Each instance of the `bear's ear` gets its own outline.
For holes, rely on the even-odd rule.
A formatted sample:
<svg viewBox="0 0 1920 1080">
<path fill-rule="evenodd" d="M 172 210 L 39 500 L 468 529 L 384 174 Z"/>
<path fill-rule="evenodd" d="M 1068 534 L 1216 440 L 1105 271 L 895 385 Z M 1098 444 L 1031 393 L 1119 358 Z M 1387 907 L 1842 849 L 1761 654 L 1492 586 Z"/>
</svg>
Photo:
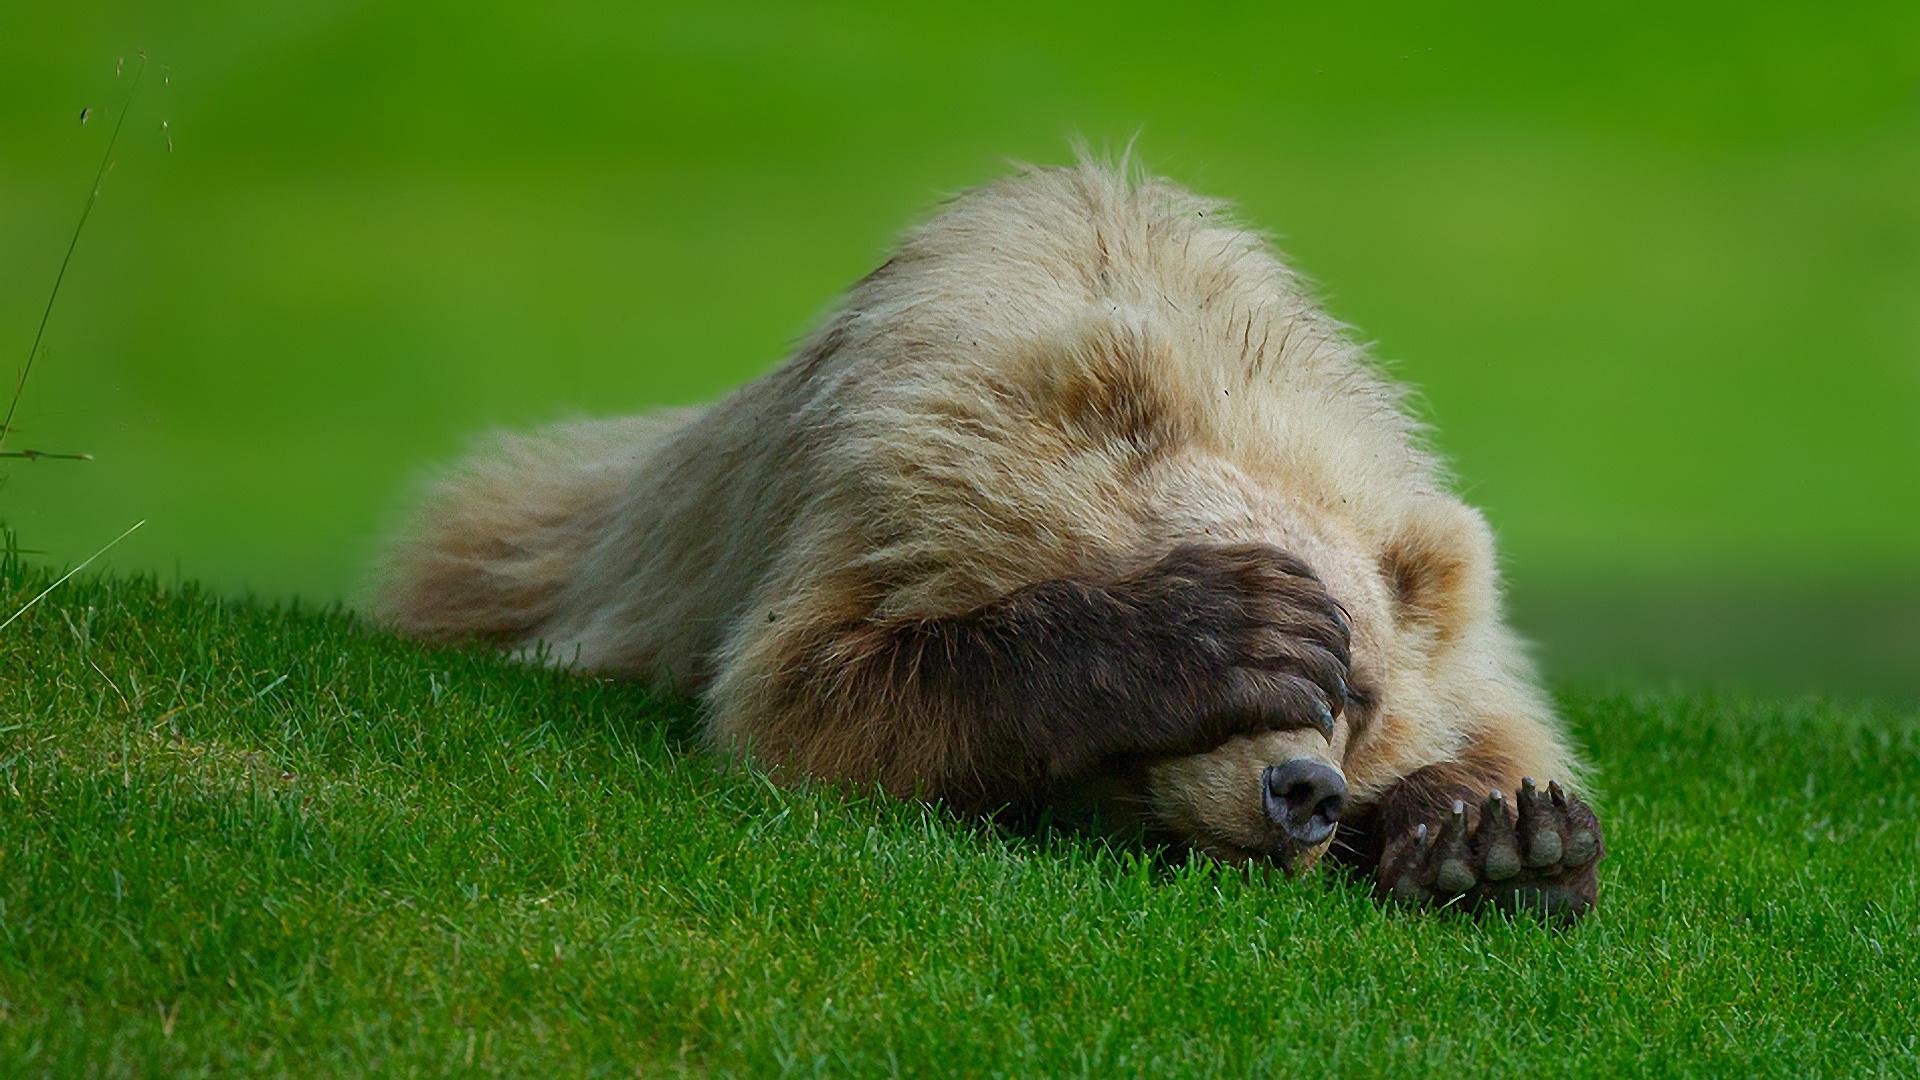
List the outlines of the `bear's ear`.
<svg viewBox="0 0 1920 1080">
<path fill-rule="evenodd" d="M 1496 615 L 1497 604 L 1492 533 L 1479 512 L 1449 497 L 1422 498 L 1408 510 L 1380 557 L 1380 569 L 1393 597 L 1396 620 L 1406 627 L 1428 627 L 1441 642 L 1452 641 L 1478 620 Z"/>
</svg>

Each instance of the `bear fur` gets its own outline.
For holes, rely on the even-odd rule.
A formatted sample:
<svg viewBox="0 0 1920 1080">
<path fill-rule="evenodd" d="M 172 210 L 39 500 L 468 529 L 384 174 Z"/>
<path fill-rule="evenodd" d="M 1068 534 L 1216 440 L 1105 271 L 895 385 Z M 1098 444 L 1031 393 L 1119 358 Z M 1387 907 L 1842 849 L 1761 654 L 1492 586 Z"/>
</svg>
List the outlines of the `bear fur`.
<svg viewBox="0 0 1920 1080">
<path fill-rule="evenodd" d="M 1493 538 L 1482 517 L 1451 493 L 1403 398 L 1258 235 L 1235 223 L 1219 204 L 1121 166 L 1026 168 L 953 200 L 860 283 L 785 365 L 710 407 L 507 434 L 441 481 L 391 548 L 376 585 L 376 616 L 404 633 L 434 641 L 479 640 L 582 669 L 671 683 L 702 698 L 709 745 L 783 776 L 879 786 L 979 813 L 1086 810 L 1226 859 L 1306 866 L 1324 852 L 1374 878 L 1380 895 L 1420 904 L 1532 906 L 1579 916 L 1594 902 L 1601 826 L 1573 789 L 1579 769 L 1521 646 L 1503 620 Z"/>
</svg>

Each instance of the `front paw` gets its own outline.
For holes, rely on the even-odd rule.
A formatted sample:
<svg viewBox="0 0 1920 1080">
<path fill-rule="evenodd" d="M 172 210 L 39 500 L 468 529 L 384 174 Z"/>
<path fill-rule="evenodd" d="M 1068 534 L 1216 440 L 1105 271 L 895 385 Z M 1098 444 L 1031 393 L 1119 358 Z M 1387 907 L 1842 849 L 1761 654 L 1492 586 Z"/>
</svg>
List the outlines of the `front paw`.
<svg viewBox="0 0 1920 1080">
<path fill-rule="evenodd" d="M 1386 898 L 1415 905 L 1450 905 L 1470 909 L 1491 906 L 1503 911 L 1536 910 L 1562 921 L 1576 920 L 1591 911 L 1597 897 L 1597 864 L 1604 855 L 1604 838 L 1599 822 L 1587 804 L 1551 781 L 1543 794 L 1526 778 L 1513 808 L 1498 790 L 1476 808 L 1456 799 L 1438 820 L 1418 822 L 1412 831 L 1391 840 L 1382 856 L 1376 890 Z"/>
<path fill-rule="evenodd" d="M 1193 681 L 1211 700 L 1201 708 L 1214 718 L 1206 734 L 1213 746 L 1234 736 L 1311 727 L 1332 739 L 1335 717 L 1346 707 L 1351 630 L 1343 610 L 1308 567 L 1292 556 L 1263 543 L 1213 546 L 1191 545 L 1176 549 L 1139 580 L 1156 620 L 1197 651 L 1200 668 Z"/>
</svg>

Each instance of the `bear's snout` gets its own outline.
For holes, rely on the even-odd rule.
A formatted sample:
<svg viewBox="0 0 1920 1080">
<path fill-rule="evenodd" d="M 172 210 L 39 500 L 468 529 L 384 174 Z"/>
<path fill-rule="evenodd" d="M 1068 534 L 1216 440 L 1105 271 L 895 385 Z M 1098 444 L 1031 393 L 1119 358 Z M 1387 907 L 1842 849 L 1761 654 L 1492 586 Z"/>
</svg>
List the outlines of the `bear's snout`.
<svg viewBox="0 0 1920 1080">
<path fill-rule="evenodd" d="M 1267 815 L 1292 840 L 1303 847 L 1313 847 L 1325 841 L 1333 832 L 1346 797 L 1347 787 L 1340 770 L 1320 761 L 1303 757 L 1267 767 L 1264 772 L 1264 804 Z"/>
</svg>

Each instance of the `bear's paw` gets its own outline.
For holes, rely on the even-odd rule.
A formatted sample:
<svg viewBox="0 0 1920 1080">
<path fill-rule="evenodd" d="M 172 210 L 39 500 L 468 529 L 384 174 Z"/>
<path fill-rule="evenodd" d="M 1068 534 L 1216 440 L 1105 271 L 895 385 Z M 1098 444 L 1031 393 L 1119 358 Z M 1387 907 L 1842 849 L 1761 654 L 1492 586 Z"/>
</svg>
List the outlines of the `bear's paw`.
<svg viewBox="0 0 1920 1080">
<path fill-rule="evenodd" d="M 1539 912 L 1556 921 L 1571 922 L 1590 912 L 1597 898 L 1597 866 L 1605 851 L 1599 820 L 1585 802 L 1551 781 L 1544 793 L 1527 777 L 1512 807 L 1497 789 L 1477 808 L 1457 798 L 1436 821 L 1419 821 L 1410 832 L 1389 841 L 1381 861 L 1376 890 L 1387 899 L 1417 906 Z"/>
</svg>

